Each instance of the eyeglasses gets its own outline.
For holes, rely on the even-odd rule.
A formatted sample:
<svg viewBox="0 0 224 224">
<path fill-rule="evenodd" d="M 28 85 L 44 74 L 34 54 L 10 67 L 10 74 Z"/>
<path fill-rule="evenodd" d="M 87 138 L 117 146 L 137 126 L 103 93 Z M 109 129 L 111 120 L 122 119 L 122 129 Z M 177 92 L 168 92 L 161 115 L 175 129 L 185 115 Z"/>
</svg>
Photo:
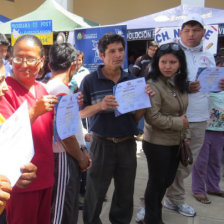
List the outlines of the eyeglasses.
<svg viewBox="0 0 224 224">
<path fill-rule="evenodd" d="M 179 51 L 181 49 L 179 45 L 175 43 L 167 43 L 169 44 L 165 44 L 161 45 L 159 49 L 163 51 L 170 49 L 172 49 L 174 51 Z"/>
<path fill-rule="evenodd" d="M 26 62 L 27 65 L 32 66 L 36 65 L 38 63 L 43 59 L 41 58 L 37 59 L 33 58 L 25 58 L 17 57 L 13 57 L 12 60 L 15 64 L 23 64 L 21 63 Z"/>
</svg>

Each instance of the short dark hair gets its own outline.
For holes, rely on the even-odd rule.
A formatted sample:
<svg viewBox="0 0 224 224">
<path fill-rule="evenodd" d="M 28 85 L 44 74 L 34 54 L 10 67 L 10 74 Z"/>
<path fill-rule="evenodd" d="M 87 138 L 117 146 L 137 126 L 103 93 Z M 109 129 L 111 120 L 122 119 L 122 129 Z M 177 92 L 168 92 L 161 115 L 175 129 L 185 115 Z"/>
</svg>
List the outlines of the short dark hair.
<svg viewBox="0 0 224 224">
<path fill-rule="evenodd" d="M 203 30 L 204 28 L 201 23 L 198 22 L 194 20 L 190 20 L 192 21 L 189 21 L 185 23 L 182 24 L 181 29 L 182 31 L 186 25 L 188 25 L 192 27 L 197 26 L 195 25 L 199 25 Z"/>
<path fill-rule="evenodd" d="M 155 41 L 149 41 L 148 43 L 148 47 L 153 46 L 158 47 L 160 45 Z"/>
<path fill-rule="evenodd" d="M 42 58 L 44 55 L 44 48 L 39 38 L 33 35 L 32 35 L 26 34 L 28 35 L 23 35 L 17 39 L 13 47 L 12 53 L 13 51 L 14 53 L 14 49 L 18 43 L 24 40 L 29 40 L 33 41 L 35 45 L 37 45 L 40 49 L 40 57 Z"/>
<path fill-rule="evenodd" d="M 125 43 L 124 38 L 120 35 L 110 32 L 105 34 L 104 34 L 100 39 L 98 43 L 98 46 L 99 52 L 105 54 L 105 52 L 107 48 L 108 45 L 116 42 L 121 43 L 124 48 L 125 48 Z"/>
<path fill-rule="evenodd" d="M 10 43 L 4 34 L 0 33 L 0 45 L 9 46 L 10 46 Z"/>
<path fill-rule="evenodd" d="M 49 64 L 50 68 L 54 71 L 64 71 L 68 69 L 71 65 L 77 58 L 77 51 L 71 44 L 67 43 L 56 43 L 52 45 L 49 52 Z"/>
<path fill-rule="evenodd" d="M 82 56 L 82 59 L 84 59 L 84 52 L 83 52 L 79 50 L 77 50 L 77 57 L 80 56 Z"/>
<path fill-rule="evenodd" d="M 159 61 L 162 56 L 168 54 L 172 54 L 178 58 L 180 66 L 178 73 L 175 75 L 174 82 L 179 91 L 183 93 L 187 91 L 187 68 L 186 59 L 184 51 L 180 48 L 180 46 L 176 49 L 172 49 L 171 45 L 173 44 L 178 45 L 175 43 L 168 43 L 170 44 L 165 44 L 160 46 L 155 53 L 152 60 L 152 69 L 149 75 L 149 78 L 152 78 L 152 80 L 156 81 L 160 75 L 161 77 L 162 75 L 159 68 Z M 161 50 L 162 46 L 164 46 L 165 45 L 169 45 L 167 49 L 163 50 Z"/>
</svg>

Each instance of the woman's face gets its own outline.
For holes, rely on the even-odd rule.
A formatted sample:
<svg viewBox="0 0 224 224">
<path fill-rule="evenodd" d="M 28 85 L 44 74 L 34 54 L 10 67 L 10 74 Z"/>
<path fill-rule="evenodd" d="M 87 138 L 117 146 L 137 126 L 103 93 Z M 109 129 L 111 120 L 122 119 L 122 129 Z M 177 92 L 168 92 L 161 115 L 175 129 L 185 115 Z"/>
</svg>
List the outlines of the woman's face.
<svg viewBox="0 0 224 224">
<path fill-rule="evenodd" d="M 164 55 L 160 57 L 159 62 L 159 69 L 161 73 L 164 77 L 169 78 L 176 74 L 178 72 L 180 65 L 180 63 L 177 57 L 174 55 L 170 53 L 168 54 L 164 54 Z"/>
<path fill-rule="evenodd" d="M 20 64 L 13 61 L 12 62 L 13 72 L 13 76 L 18 82 L 24 86 L 29 87 L 31 87 L 34 83 L 37 75 L 43 65 L 44 60 L 44 56 L 42 59 L 41 56 L 41 50 L 39 46 L 35 44 L 33 40 L 28 39 L 28 40 L 23 39 L 14 47 L 13 54 L 13 58 L 21 58 L 24 60 Z M 33 65 L 28 65 L 26 61 L 28 59 L 32 59 L 39 60 Z"/>
</svg>

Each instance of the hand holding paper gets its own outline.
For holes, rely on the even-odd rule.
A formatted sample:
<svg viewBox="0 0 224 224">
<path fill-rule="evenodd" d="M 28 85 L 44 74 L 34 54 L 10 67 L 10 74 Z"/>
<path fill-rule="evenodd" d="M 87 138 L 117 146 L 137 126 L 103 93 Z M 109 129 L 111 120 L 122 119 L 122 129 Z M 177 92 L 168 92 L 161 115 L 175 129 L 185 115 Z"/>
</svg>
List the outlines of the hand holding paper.
<svg viewBox="0 0 224 224">
<path fill-rule="evenodd" d="M 10 196 L 10 193 L 12 189 L 10 182 L 5 176 L 0 175 L 0 215 L 1 215 L 5 207 L 6 201 L 9 200 Z"/>
<path fill-rule="evenodd" d="M 59 102 L 56 106 L 56 118 L 54 122 L 54 142 L 56 142 L 67 138 L 77 133 L 78 131 L 78 125 L 79 113 L 79 109 L 77 101 L 78 93 L 70 95 L 65 95 L 60 97 Z"/>
<path fill-rule="evenodd" d="M 207 68 L 199 68 L 198 71 L 197 76 L 197 80 L 200 81 L 201 89 L 198 91 L 205 92 L 215 92 L 222 91 L 222 89 L 220 87 L 220 82 L 224 77 L 224 67 L 211 67 Z"/>
<path fill-rule="evenodd" d="M 1 127 L 0 132 L 0 174 L 6 176 L 10 180 L 12 188 L 19 178 L 21 174 L 21 167 L 30 162 L 34 154 L 34 150 L 32 136 L 27 102 L 25 101 L 13 115 L 5 121 Z"/>
<path fill-rule="evenodd" d="M 145 90 L 146 86 L 145 78 L 138 78 L 136 79 L 131 80 L 123 82 L 122 82 L 114 86 L 114 93 L 116 100 L 118 104 L 117 110 L 115 110 L 115 116 L 118 116 L 122 114 L 141 109 L 150 107 L 151 105 L 149 96 L 146 92 Z M 152 92 L 149 89 L 150 93 Z"/>
<path fill-rule="evenodd" d="M 113 110 L 117 109 L 118 103 L 117 104 L 115 96 L 111 95 L 106 95 L 108 96 L 105 96 L 101 102 L 101 109 L 104 110 L 112 109 Z"/>
</svg>

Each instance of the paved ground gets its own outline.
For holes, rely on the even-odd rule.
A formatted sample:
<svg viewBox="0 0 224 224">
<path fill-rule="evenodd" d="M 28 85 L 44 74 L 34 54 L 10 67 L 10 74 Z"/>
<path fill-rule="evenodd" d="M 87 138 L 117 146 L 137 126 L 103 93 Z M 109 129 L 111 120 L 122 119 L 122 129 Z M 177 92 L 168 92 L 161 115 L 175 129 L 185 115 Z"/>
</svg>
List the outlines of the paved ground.
<svg viewBox="0 0 224 224">
<path fill-rule="evenodd" d="M 193 218 L 183 216 L 173 211 L 163 208 L 163 221 L 167 224 L 224 224 L 224 198 L 217 197 L 213 196 L 208 196 L 213 202 L 209 205 L 204 205 L 197 201 L 192 197 L 191 190 L 191 177 L 189 177 L 185 183 L 187 195 L 187 202 L 195 208 L 197 212 L 197 216 Z M 132 220 L 130 224 L 136 224 L 135 220 L 135 216 L 138 209 L 141 203 L 139 198 L 143 196 L 146 185 L 148 173 L 147 175 L 147 164 L 145 156 L 141 149 L 141 145 L 138 141 L 138 146 L 137 159 L 138 163 L 136 179 L 135 183 L 134 206 L 134 211 Z M 109 224 L 108 214 L 113 190 L 113 182 L 108 191 L 107 196 L 108 200 L 104 203 L 103 208 L 101 214 L 101 219 L 103 224 Z M 80 212 L 78 224 L 82 224 L 82 212 Z M 224 181 L 222 180 L 221 186 L 224 190 Z"/>
</svg>

